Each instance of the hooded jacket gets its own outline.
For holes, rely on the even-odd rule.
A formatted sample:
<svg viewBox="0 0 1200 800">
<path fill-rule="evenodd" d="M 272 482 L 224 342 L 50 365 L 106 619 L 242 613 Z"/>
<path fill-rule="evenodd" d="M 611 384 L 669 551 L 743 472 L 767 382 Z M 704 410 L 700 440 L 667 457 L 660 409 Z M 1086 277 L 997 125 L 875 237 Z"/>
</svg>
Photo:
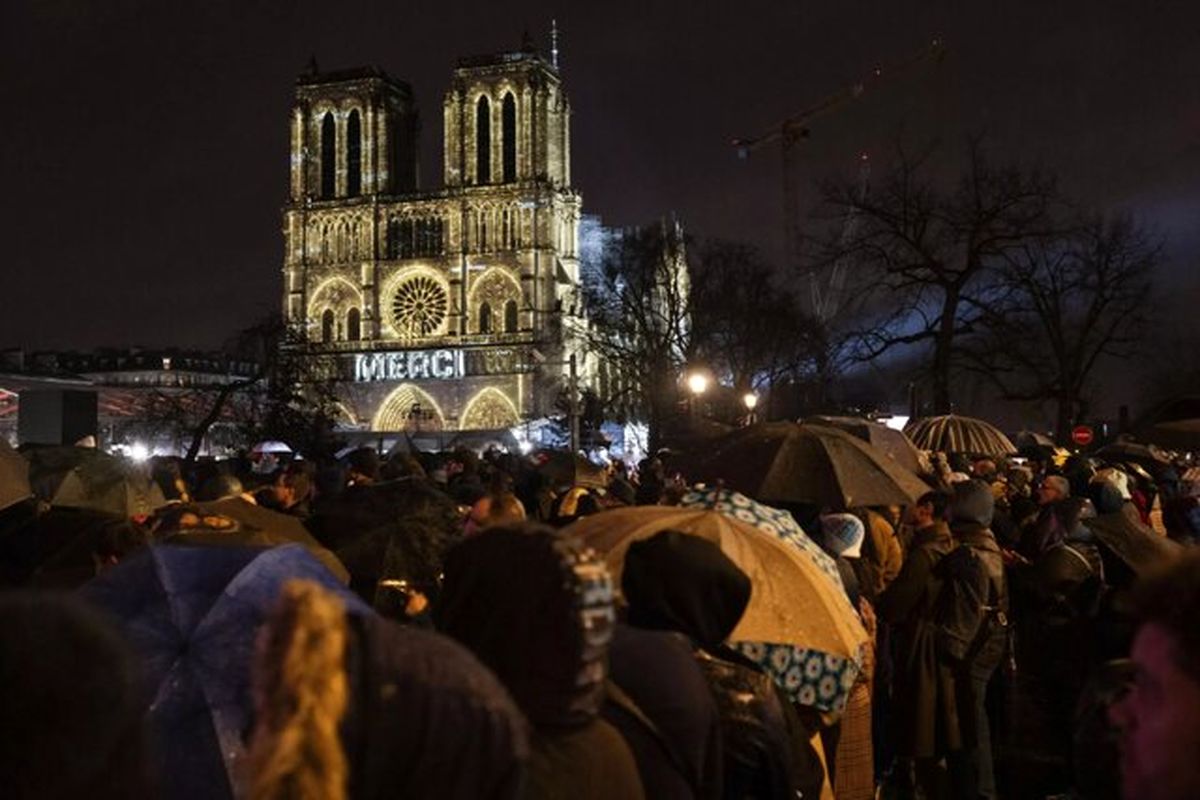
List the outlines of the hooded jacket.
<svg viewBox="0 0 1200 800">
<path fill-rule="evenodd" d="M 642 788 L 632 754 L 615 729 L 598 717 L 605 693 L 606 657 L 615 619 L 612 586 L 606 567 L 574 537 L 564 536 L 544 526 L 529 524 L 489 529 L 455 547 L 447 556 L 443 588 L 434 612 L 437 627 L 472 650 L 502 680 L 534 728 L 526 798 L 642 798 Z"/>
<path fill-rule="evenodd" d="M 724 753 L 724 798 L 794 798 L 791 745 L 785 710 L 769 677 L 723 645 L 742 617 L 751 595 L 751 580 L 712 542 L 676 531 L 665 531 L 630 545 L 625 557 L 622 587 L 629 605 L 628 619 L 633 626 L 682 633 L 698 648 L 696 656 L 715 698 L 720 719 Z"/>
</svg>

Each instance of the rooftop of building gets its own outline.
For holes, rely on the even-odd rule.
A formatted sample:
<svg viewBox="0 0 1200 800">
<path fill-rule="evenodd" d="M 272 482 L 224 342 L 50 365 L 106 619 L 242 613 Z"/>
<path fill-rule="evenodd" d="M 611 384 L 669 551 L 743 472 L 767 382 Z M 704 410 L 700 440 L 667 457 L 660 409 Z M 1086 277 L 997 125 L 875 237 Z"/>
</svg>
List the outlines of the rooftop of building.
<svg viewBox="0 0 1200 800">
<path fill-rule="evenodd" d="M 324 71 L 320 70 L 314 57 L 309 63 L 305 71 L 297 77 L 296 84 L 300 87 L 313 87 L 359 81 L 379 81 L 403 92 L 411 94 L 411 86 L 408 82 L 392 77 L 384 70 L 378 66 L 370 65 Z"/>
</svg>

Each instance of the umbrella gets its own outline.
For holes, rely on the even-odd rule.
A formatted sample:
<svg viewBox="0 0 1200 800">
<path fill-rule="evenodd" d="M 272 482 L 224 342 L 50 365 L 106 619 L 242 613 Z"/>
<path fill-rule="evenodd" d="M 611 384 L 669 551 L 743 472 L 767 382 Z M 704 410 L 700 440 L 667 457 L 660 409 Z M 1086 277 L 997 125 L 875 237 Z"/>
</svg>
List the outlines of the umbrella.
<svg viewBox="0 0 1200 800">
<path fill-rule="evenodd" d="M 767 506 L 737 492 L 719 487 L 708 488 L 698 485 L 683 496 L 679 503 L 680 507 L 712 509 L 748 523 L 769 534 L 795 545 L 842 589 L 842 579 L 835 562 L 818 544 L 811 539 L 788 511 Z"/>
<path fill-rule="evenodd" d="M 34 495 L 33 494 L 28 475 L 29 471 L 29 464 L 22 456 L 13 449 L 5 439 L 0 438 L 0 511 Z"/>
<path fill-rule="evenodd" d="M 1100 448 L 1094 455 L 1098 458 L 1111 462 L 1127 461 L 1140 463 L 1151 468 L 1158 468 L 1169 466 L 1170 460 L 1163 452 L 1153 445 L 1149 445 L 1131 441 L 1119 441 Z"/>
<path fill-rule="evenodd" d="M 985 421 L 974 418 L 950 414 L 911 421 L 904 430 L 917 447 L 925 450 L 986 456 L 999 456 L 1015 454 L 1018 450 L 1001 431 Z"/>
<path fill-rule="evenodd" d="M 235 497 L 216 501 L 197 503 L 172 509 L 172 520 L 180 520 L 180 511 L 191 510 L 197 515 L 200 525 L 162 530 L 174 542 L 197 545 L 269 547 L 290 544 L 302 545 L 335 576 L 344 584 L 349 581 L 349 572 L 333 553 L 320 544 L 297 517 L 270 510 L 240 498 Z M 226 528 L 221 525 L 205 524 L 209 518 L 232 520 L 235 524 Z"/>
<path fill-rule="evenodd" d="M 1012 441 L 1018 449 L 1029 447 L 1058 449 L 1053 438 L 1045 434 L 1029 430 L 1022 430 L 1016 434 Z"/>
<path fill-rule="evenodd" d="M 1135 427 L 1141 438 L 1158 445 L 1178 450 L 1200 450 L 1200 394 L 1175 398 L 1150 411 Z"/>
<path fill-rule="evenodd" d="M 1136 574 L 1140 576 L 1154 571 L 1180 554 L 1182 549 L 1178 543 L 1159 535 L 1151 528 L 1143 524 L 1133 509 L 1122 509 L 1110 513 L 1082 519 L 1086 527 Z"/>
<path fill-rule="evenodd" d="M 817 425 L 776 422 L 750 426 L 729 437 L 706 459 L 693 467 L 691 477 L 712 482 L 722 481 L 731 488 L 762 501 L 802 503 L 841 509 L 859 506 L 890 505 L 909 505 L 930 488 L 915 475 L 872 446 L 840 430 Z"/>
<path fill-rule="evenodd" d="M 124 459 L 91 448 L 77 447 L 48 447 L 28 451 L 30 481 L 36 493 L 52 505 L 104 511 L 126 517 L 147 515 L 166 503 L 162 490 L 141 468 Z"/>
<path fill-rule="evenodd" d="M 257 443 L 250 451 L 252 455 L 274 454 L 289 454 L 293 453 L 292 448 L 284 442 L 273 440 L 268 440 Z"/>
<path fill-rule="evenodd" d="M 838 428 L 874 446 L 894 459 L 903 467 L 916 474 L 923 472 L 920 452 L 904 432 L 873 421 L 856 417 L 816 416 L 804 420 L 804 422 Z"/>
<path fill-rule="evenodd" d="M 243 736 L 251 724 L 251 666 L 256 634 L 287 579 L 309 579 L 340 595 L 351 612 L 364 613 L 369 611 L 300 545 L 271 548 L 157 546 L 141 551 L 80 589 L 82 598 L 111 614 L 132 645 L 142 665 L 144 698 L 152 762 L 168 796 L 184 799 L 233 798 L 234 779 L 245 751 Z"/>
<path fill-rule="evenodd" d="M 861 667 L 862 649 L 868 637 L 843 591 L 800 549 L 728 514 L 706 509 L 659 506 L 642 506 L 610 510 L 581 519 L 563 530 L 581 536 L 585 543 L 604 554 L 615 581 L 619 581 L 625 554 L 632 543 L 669 529 L 704 538 L 713 542 L 750 577 L 753 589 L 748 607 L 729 640 L 750 657 L 770 668 L 778 683 L 801 703 L 838 712 Z"/>
<path fill-rule="evenodd" d="M 608 483 L 604 468 L 594 464 L 578 454 L 560 450 L 542 450 L 533 454 L 532 458 L 538 471 L 557 485 L 580 486 L 586 488 L 606 488 Z"/>
</svg>

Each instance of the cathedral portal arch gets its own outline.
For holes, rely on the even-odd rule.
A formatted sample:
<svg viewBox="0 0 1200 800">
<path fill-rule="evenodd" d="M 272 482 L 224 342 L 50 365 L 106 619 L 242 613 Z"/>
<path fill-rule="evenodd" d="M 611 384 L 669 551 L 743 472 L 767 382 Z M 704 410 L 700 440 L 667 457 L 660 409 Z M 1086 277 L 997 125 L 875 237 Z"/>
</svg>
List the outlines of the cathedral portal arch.
<svg viewBox="0 0 1200 800">
<path fill-rule="evenodd" d="M 506 394 L 494 387 L 486 387 L 478 392 L 468 403 L 462 415 L 460 428 L 464 430 L 491 430 L 514 427 L 520 424 L 520 415 L 515 404 Z"/>
<path fill-rule="evenodd" d="M 414 384 L 402 384 L 390 393 L 380 406 L 372 422 L 372 430 L 382 432 L 411 430 L 436 431 L 445 430 L 445 419 L 441 408 L 431 396 Z"/>
</svg>

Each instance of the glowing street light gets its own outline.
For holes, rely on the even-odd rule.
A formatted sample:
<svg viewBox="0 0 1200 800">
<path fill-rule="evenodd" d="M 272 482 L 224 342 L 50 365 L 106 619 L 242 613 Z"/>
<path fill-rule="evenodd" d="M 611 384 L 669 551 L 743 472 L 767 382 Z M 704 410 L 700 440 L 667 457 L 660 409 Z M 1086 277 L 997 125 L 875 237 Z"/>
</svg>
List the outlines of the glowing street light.
<svg viewBox="0 0 1200 800">
<path fill-rule="evenodd" d="M 746 393 L 742 397 L 742 401 L 747 411 L 745 425 L 753 425 L 756 421 L 756 416 L 755 411 L 759 398 L 755 392 L 751 391 Z"/>
<path fill-rule="evenodd" d="M 708 389 L 709 380 L 707 376 L 701 372 L 693 372 L 687 378 L 687 385 L 691 394 L 698 396 L 703 394 Z"/>
</svg>

